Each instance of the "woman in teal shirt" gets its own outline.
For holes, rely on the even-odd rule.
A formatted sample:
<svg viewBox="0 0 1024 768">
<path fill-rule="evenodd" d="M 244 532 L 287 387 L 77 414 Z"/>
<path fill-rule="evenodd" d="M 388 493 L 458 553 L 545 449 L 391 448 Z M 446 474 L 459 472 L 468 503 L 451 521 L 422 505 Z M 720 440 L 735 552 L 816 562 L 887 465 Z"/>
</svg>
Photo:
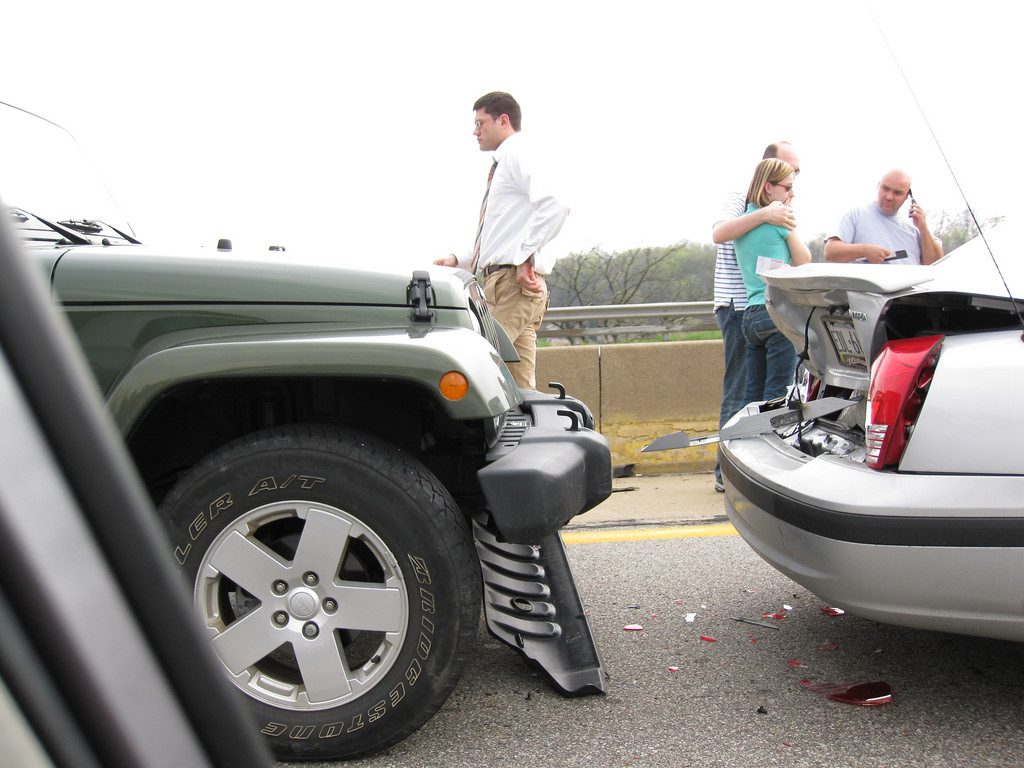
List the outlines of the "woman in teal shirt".
<svg viewBox="0 0 1024 768">
<path fill-rule="evenodd" d="M 765 307 L 766 285 L 758 273 L 772 268 L 774 261 L 784 264 L 801 265 L 811 261 L 810 252 L 797 235 L 796 229 L 764 223 L 734 241 L 736 257 L 746 288 L 748 301 L 742 322 L 742 331 L 746 345 L 745 374 L 746 378 L 745 403 L 766 400 L 783 395 L 794 379 L 797 359 L 794 347 L 775 325 Z M 789 205 L 794 195 L 793 189 L 795 177 L 793 166 L 776 158 L 768 158 L 758 164 L 748 190 L 746 212 L 750 212 L 776 201 Z"/>
</svg>

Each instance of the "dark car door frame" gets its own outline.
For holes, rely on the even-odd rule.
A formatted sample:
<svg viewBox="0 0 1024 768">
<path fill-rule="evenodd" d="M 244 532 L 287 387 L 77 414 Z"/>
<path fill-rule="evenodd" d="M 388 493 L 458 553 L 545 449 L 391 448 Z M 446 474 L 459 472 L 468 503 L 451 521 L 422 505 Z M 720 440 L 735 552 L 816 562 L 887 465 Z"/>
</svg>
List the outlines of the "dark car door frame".
<svg viewBox="0 0 1024 768">
<path fill-rule="evenodd" d="M 4 417 L 0 474 L 0 605 L 5 625 L 0 637 L 0 676 L 54 765 L 138 768 L 177 765 L 252 768 L 270 764 L 269 756 L 235 691 L 230 689 L 190 606 L 186 588 L 171 566 L 170 549 L 120 438 L 104 410 L 94 382 L 62 316 L 57 313 L 44 286 L 14 242 L 0 204 L 0 375 L 0 414 Z"/>
</svg>

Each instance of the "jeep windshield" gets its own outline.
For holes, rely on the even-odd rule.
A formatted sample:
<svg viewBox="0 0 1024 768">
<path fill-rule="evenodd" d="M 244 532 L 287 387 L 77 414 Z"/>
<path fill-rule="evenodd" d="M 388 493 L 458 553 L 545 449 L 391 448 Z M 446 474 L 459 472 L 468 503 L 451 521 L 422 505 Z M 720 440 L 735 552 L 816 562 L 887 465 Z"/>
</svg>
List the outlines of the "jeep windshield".
<svg viewBox="0 0 1024 768">
<path fill-rule="evenodd" d="M 131 227 L 100 179 L 96 169 L 71 134 L 53 122 L 7 103 L 0 102 L 0 168 L 2 172 L 0 183 L 0 199 L 8 209 L 9 221 L 18 237 L 28 244 L 122 244 L 136 242 Z"/>
</svg>

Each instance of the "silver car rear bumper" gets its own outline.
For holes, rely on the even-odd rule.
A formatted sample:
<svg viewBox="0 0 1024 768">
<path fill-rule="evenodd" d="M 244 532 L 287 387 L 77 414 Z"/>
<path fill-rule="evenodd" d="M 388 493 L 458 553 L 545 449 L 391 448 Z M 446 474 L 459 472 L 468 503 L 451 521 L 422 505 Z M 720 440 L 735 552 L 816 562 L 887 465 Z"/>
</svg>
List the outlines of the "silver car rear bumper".
<svg viewBox="0 0 1024 768">
<path fill-rule="evenodd" d="M 720 460 L 726 484 L 726 513 L 744 539 L 770 564 L 829 603 L 875 621 L 1024 642 L 1024 477 L 1018 476 L 916 475 L 874 471 L 860 464 L 833 456 L 807 457 L 772 434 L 730 441 L 723 444 Z"/>
</svg>

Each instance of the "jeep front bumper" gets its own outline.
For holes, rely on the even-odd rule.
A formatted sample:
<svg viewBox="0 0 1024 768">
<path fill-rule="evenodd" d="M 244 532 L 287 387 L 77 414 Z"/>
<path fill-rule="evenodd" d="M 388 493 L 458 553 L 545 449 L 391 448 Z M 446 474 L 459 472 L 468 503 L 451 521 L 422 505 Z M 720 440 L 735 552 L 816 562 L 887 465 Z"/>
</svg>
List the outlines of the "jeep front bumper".
<svg viewBox="0 0 1024 768">
<path fill-rule="evenodd" d="M 527 544 L 536 542 L 561 528 L 573 517 L 592 508 L 607 498 L 611 492 L 611 455 L 606 438 L 593 430 L 593 418 L 586 406 L 575 398 L 522 390 L 524 401 L 517 409 L 510 411 L 501 435 L 487 456 L 489 464 L 477 473 L 496 530 L 506 542 Z"/>
</svg>

